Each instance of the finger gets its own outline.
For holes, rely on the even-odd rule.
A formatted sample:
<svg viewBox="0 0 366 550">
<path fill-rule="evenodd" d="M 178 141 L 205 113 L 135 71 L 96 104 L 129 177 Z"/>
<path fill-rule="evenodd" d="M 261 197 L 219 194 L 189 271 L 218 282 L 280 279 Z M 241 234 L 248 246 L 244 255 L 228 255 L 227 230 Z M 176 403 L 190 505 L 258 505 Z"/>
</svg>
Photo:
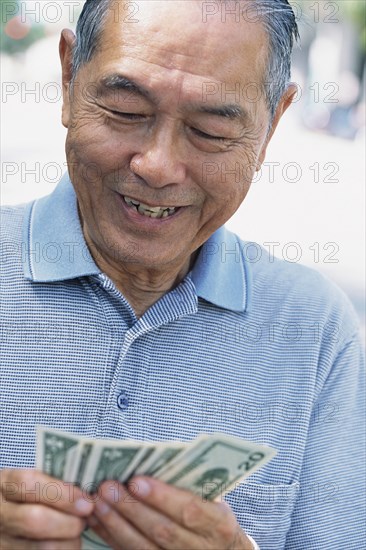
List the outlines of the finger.
<svg viewBox="0 0 366 550">
<path fill-rule="evenodd" d="M 82 542 L 80 537 L 76 539 L 71 539 L 62 541 L 58 540 L 43 541 L 37 544 L 36 549 L 39 550 L 82 550 Z"/>
<path fill-rule="evenodd" d="M 81 538 L 75 539 L 62 541 L 56 540 L 40 541 L 36 541 L 28 539 L 24 539 L 9 537 L 5 535 L 1 535 L 1 550 L 81 550 Z"/>
<path fill-rule="evenodd" d="M 236 525 L 236 519 L 230 508 L 226 504 L 207 501 L 189 491 L 177 488 L 167 484 L 154 478 L 140 476 L 132 479 L 133 494 L 136 499 L 147 504 L 170 518 L 183 527 L 191 531 L 206 535 L 210 535 L 213 529 L 220 528 L 222 524 Z"/>
<path fill-rule="evenodd" d="M 87 525 L 107 544 L 111 547 L 115 547 L 116 543 L 116 542 L 102 524 L 98 520 L 95 514 L 92 514 L 87 520 Z"/>
<path fill-rule="evenodd" d="M 131 548 L 150 550 L 159 550 L 159 547 L 155 545 L 152 541 L 147 538 L 133 525 L 115 509 L 107 504 L 102 498 L 99 498 L 96 505 L 94 514 L 98 522 L 98 525 L 93 526 L 94 531 L 103 538 L 114 548 L 120 549 Z"/>
<path fill-rule="evenodd" d="M 220 503 L 207 501 L 189 491 L 183 490 L 167 484 L 154 478 L 141 476 L 132 479 L 133 493 L 136 499 L 171 518 L 171 519 L 184 529 L 176 529 L 175 533 L 182 542 L 186 541 L 185 545 L 172 545 L 162 546 L 167 548 L 250 548 L 252 545 L 242 531 L 229 505 L 225 502 Z M 240 539 L 239 545 L 236 543 Z M 189 532 L 189 538 L 186 537 Z"/>
<path fill-rule="evenodd" d="M 1 536 L 1 547 L 0 545 L 1 550 L 25 550 L 32 549 L 32 541 L 31 541 L 27 539 L 20 539 L 14 538 L 2 533 Z"/>
<path fill-rule="evenodd" d="M 82 546 L 82 542 L 80 537 L 76 539 L 62 540 L 53 540 L 36 542 L 35 550 L 81 550 Z"/>
<path fill-rule="evenodd" d="M 8 501 L 43 504 L 62 511 L 79 516 L 86 516 L 93 512 L 94 503 L 77 487 L 69 483 L 64 482 L 49 476 L 39 471 L 32 469 L 9 469 L 0 471 L 1 502 Z"/>
<path fill-rule="evenodd" d="M 162 513 L 151 507 L 139 501 L 131 501 L 131 495 L 123 486 L 119 485 L 119 499 L 114 498 L 112 507 L 103 500 L 104 493 L 111 493 L 110 489 L 113 481 L 102 485 L 99 492 L 99 499 L 96 503 L 95 513 L 100 522 L 108 527 L 109 522 L 113 521 L 113 515 L 108 512 L 111 510 L 116 512 L 124 522 L 119 521 L 119 531 L 125 530 L 125 523 L 130 524 L 135 530 L 160 548 L 168 549 L 197 548 L 204 548 L 203 539 L 196 533 L 192 533 L 187 530 Z"/>
<path fill-rule="evenodd" d="M 85 520 L 42 505 L 32 504 L 21 504 L 9 502 L 4 502 L 1 507 L 2 523 L 2 530 L 8 535 L 19 537 L 34 539 L 70 539 L 79 537 L 85 526 Z"/>
</svg>

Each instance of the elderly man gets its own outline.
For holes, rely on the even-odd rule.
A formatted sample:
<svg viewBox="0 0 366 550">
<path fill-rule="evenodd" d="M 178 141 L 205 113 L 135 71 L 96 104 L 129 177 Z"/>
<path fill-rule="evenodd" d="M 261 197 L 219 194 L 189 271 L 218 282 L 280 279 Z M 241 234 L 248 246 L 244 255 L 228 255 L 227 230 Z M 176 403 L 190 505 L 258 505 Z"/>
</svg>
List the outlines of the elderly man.
<svg viewBox="0 0 366 550">
<path fill-rule="evenodd" d="M 66 146 L 69 171 L 52 194 L 28 205 L 3 209 L 2 280 L 2 458 L 1 549 L 81 548 L 81 534 L 86 525 L 114 549 L 252 549 L 352 549 L 361 548 L 362 468 L 361 446 L 362 356 L 355 317 L 344 294 L 314 271 L 269 257 L 259 246 L 244 242 L 223 227 L 245 198 L 254 174 L 262 165 L 270 138 L 297 90 L 289 83 L 291 50 L 297 30 L 294 14 L 286 0 L 252 0 L 236 2 L 87 0 L 79 21 L 76 39 L 71 31 L 63 31 L 60 43 L 64 97 L 62 120 L 68 131 Z M 71 499 L 66 484 L 57 499 L 44 489 L 53 479 L 32 469 L 35 455 L 34 426 L 38 423 L 94 437 L 147 440 L 192 439 L 204 432 L 220 431 L 277 448 L 277 457 L 226 496 L 226 502 L 206 502 L 192 494 L 147 477 L 136 478 L 138 490 L 132 503 L 127 487 L 119 486 L 119 499 L 111 499 L 110 482 L 103 483 L 96 503 L 89 501 L 77 487 Z"/>
</svg>

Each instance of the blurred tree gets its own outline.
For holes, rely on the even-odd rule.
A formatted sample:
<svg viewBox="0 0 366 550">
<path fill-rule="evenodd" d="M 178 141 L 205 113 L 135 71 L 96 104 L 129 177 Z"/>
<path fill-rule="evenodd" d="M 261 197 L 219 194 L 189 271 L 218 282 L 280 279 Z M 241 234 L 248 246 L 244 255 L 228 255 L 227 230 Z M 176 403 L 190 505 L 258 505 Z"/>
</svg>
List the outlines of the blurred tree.
<svg viewBox="0 0 366 550">
<path fill-rule="evenodd" d="M 21 19 L 20 15 L 19 0 L 1 0 L 0 40 L 0 51 L 10 54 L 14 54 L 19 53 L 25 50 L 32 44 L 39 39 L 45 36 L 44 26 L 35 22 L 25 21 Z"/>
<path fill-rule="evenodd" d="M 341 2 L 340 3 L 340 7 L 345 16 L 351 20 L 355 25 L 359 33 L 360 40 L 360 44 L 364 54 L 366 53 L 366 2 L 363 0 L 346 0 Z"/>
<path fill-rule="evenodd" d="M 304 21 L 312 23 L 316 16 L 316 23 L 323 21 L 320 13 L 325 17 L 329 17 L 328 22 L 336 22 L 339 20 L 340 23 L 346 19 L 352 22 L 354 25 L 360 40 L 360 46 L 363 53 L 366 53 L 366 0 L 338 0 L 331 2 L 327 0 L 319 0 L 315 2 L 308 0 L 289 0 L 298 16 L 305 16 Z"/>
</svg>

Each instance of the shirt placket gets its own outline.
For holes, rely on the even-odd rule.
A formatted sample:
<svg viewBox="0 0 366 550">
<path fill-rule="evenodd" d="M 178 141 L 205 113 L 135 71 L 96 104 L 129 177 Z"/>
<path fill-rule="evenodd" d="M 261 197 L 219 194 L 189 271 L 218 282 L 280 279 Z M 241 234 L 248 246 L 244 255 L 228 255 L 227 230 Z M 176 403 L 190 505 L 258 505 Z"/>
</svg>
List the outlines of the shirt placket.
<svg viewBox="0 0 366 550">
<path fill-rule="evenodd" d="M 132 428 L 129 423 L 134 422 L 133 433 L 140 439 L 145 439 L 141 405 L 147 397 L 145 393 L 146 389 L 144 384 L 145 372 L 149 362 L 149 354 L 142 341 L 145 335 L 155 330 L 182 317 L 196 313 L 198 302 L 194 285 L 188 276 L 178 287 L 165 296 L 155 304 L 139 319 L 135 318 L 135 322 L 124 334 L 115 368 L 107 394 L 108 395 L 105 410 L 99 428 L 100 435 L 112 432 L 129 438 Z M 119 297 L 125 304 L 126 301 L 122 294 L 104 277 L 104 289 Z M 141 340 L 141 349 L 136 352 L 141 358 L 141 363 L 137 365 L 133 363 L 130 352 L 131 348 L 139 345 Z M 131 392 L 131 384 L 135 371 L 140 385 L 137 391 L 135 386 L 132 397 Z M 153 352 L 158 353 L 158 349 Z"/>
</svg>

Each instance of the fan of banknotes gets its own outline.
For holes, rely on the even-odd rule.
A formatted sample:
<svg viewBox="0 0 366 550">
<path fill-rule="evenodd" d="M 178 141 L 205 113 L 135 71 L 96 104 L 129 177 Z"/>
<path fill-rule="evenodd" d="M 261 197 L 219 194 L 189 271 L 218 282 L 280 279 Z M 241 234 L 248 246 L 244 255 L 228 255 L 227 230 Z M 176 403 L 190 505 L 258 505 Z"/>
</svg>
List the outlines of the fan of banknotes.
<svg viewBox="0 0 366 550">
<path fill-rule="evenodd" d="M 278 451 L 268 446 L 254 443 L 220 433 L 202 434 L 195 440 L 188 442 L 173 441 L 153 442 L 123 440 L 93 439 L 42 426 L 37 426 L 37 450 L 36 467 L 49 475 L 64 481 L 74 483 L 89 493 L 95 493 L 102 482 L 106 480 L 117 480 L 122 483 L 127 483 L 134 475 L 148 475 L 199 495 L 206 500 L 212 500 L 229 492 L 238 484 L 274 457 Z M 83 541 L 83 548 L 110 548 L 88 530 Z"/>
</svg>

